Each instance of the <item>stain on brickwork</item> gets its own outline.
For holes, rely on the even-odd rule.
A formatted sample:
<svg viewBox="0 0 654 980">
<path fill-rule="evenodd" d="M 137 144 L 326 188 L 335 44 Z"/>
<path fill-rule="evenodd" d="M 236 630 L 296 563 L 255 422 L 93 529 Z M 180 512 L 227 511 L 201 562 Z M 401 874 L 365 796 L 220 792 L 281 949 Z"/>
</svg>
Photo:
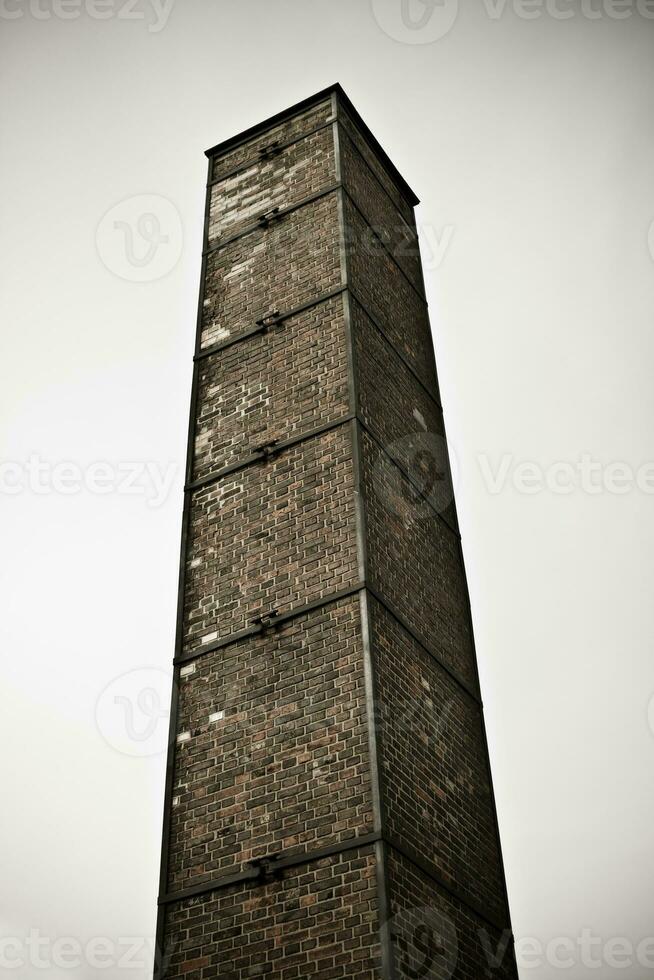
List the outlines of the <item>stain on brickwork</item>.
<svg viewBox="0 0 654 980">
<path fill-rule="evenodd" d="M 494 961 L 509 919 L 484 734 L 467 594 L 413 213 L 415 197 L 338 86 L 209 152 L 210 174 L 185 502 L 174 706 L 169 754 L 157 946 L 164 953 L 157 979 L 398 980 L 405 977 L 516 980 L 512 947 Z"/>
<path fill-rule="evenodd" d="M 332 129 L 328 127 L 288 146 L 271 157 L 255 162 L 249 167 L 215 185 L 211 195 L 209 233 L 209 244 L 226 237 L 230 237 L 257 221 L 258 216 L 275 208 L 283 209 L 298 204 L 303 200 L 336 182 L 335 150 Z"/>
<path fill-rule="evenodd" d="M 332 192 L 272 222 L 269 227 L 257 229 L 211 252 L 207 257 L 201 347 L 236 338 L 272 310 L 284 312 L 294 309 L 343 284 L 342 277 L 337 192 Z"/>
<path fill-rule="evenodd" d="M 218 180 L 259 158 L 262 150 L 300 138 L 314 129 L 327 123 L 333 118 L 333 107 L 331 97 L 327 97 L 310 108 L 282 121 L 275 125 L 267 126 L 263 132 L 255 133 L 249 139 L 247 132 L 234 148 L 217 154 L 212 157 L 211 173 L 213 180 Z"/>
</svg>

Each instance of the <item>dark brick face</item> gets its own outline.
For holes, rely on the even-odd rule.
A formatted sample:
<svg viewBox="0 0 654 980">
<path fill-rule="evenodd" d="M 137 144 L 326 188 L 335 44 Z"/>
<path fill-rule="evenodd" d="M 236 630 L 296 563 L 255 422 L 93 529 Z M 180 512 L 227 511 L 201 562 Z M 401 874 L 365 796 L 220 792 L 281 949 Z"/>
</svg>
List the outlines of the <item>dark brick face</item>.
<svg viewBox="0 0 654 980">
<path fill-rule="evenodd" d="M 395 980 L 420 977 L 430 980 L 517 980 L 512 951 L 493 963 L 508 915 L 487 759 L 465 580 L 410 191 L 353 109 L 337 91 L 217 152 L 213 160 L 191 425 L 190 485 L 186 490 L 173 747 L 168 772 L 159 944 L 170 955 L 157 980 L 308 980 Z M 270 221 L 258 219 L 273 208 L 291 209 Z M 258 319 L 279 312 L 262 330 Z"/>
<path fill-rule="evenodd" d="M 357 123 L 355 123 L 351 115 L 343 105 L 339 104 L 338 111 L 339 129 L 344 130 L 354 148 L 358 152 L 362 165 L 368 168 L 377 178 L 395 204 L 401 214 L 411 227 L 415 224 L 413 208 L 403 191 L 399 188 L 394 178 L 380 158 L 370 146 Z"/>
<path fill-rule="evenodd" d="M 438 886 L 421 870 L 399 853 L 389 849 L 388 856 L 389 888 L 391 899 L 391 921 L 389 930 L 393 944 L 397 980 L 413 980 L 417 977 L 440 980 L 518 980 L 509 931 L 498 930 L 475 915 L 462 903 Z"/>
<path fill-rule="evenodd" d="M 502 921 L 505 901 L 487 769 L 480 706 L 455 683 L 397 621 L 371 596 L 369 600 L 371 635 L 378 680 L 377 721 L 381 739 L 387 821 L 390 833 L 432 863 L 449 887 L 462 889 Z"/>
<path fill-rule="evenodd" d="M 424 289 L 418 241 L 413 215 L 409 222 L 403 212 L 386 188 L 386 184 L 366 163 L 346 127 L 339 124 L 339 142 L 343 184 L 347 191 L 363 214 L 370 226 L 379 235 L 414 286 L 424 294 Z"/>
<path fill-rule="evenodd" d="M 358 409 L 361 420 L 393 461 L 399 465 L 429 501 L 447 520 L 454 529 L 457 523 L 442 414 L 439 404 L 429 395 L 356 300 L 351 300 L 352 330 L 358 388 Z"/>
<path fill-rule="evenodd" d="M 375 857 L 370 849 L 360 849 L 283 872 L 279 881 L 257 887 L 238 885 L 212 894 L 180 902 L 168 912 L 166 933 L 170 960 L 167 978 L 190 980 L 256 980 L 263 977 L 273 980 L 342 980 L 352 978 L 367 980 L 380 977 L 379 903 L 377 895 Z"/>
<path fill-rule="evenodd" d="M 196 650 L 250 626 L 254 618 L 275 609 L 283 612 L 328 596 L 358 582 L 359 572 L 356 540 L 351 423 L 292 446 L 267 463 L 255 463 L 193 493 L 186 572 L 185 615 L 185 649 Z"/>
<path fill-rule="evenodd" d="M 271 327 L 267 334 L 256 334 L 224 350 L 219 357 L 208 357 L 200 364 L 194 464 L 194 478 L 198 479 L 247 457 L 254 447 L 275 439 L 283 441 L 342 418 L 350 411 L 347 342 L 343 295 L 340 295 Z"/>
<path fill-rule="evenodd" d="M 432 394 L 437 394 L 436 372 L 426 304 L 399 267 L 377 240 L 357 209 L 346 198 L 344 210 L 348 259 L 348 274 L 353 290 L 377 321 L 392 344 L 405 358 L 416 374 Z"/>
<path fill-rule="evenodd" d="M 359 598 L 356 594 L 283 624 L 272 632 L 248 638 L 205 656 L 185 671 L 180 683 L 179 728 L 191 736 L 177 749 L 169 888 L 187 888 L 218 874 L 242 870 L 243 863 L 271 852 L 314 849 L 371 832 L 373 819 Z"/>
<path fill-rule="evenodd" d="M 432 509 L 416 496 L 416 492 L 400 468 L 386 466 L 383 452 L 364 430 L 361 435 L 363 492 L 365 501 L 370 582 L 412 626 L 416 633 L 435 651 L 445 664 L 472 687 L 476 686 L 475 661 L 466 598 L 465 583 L 458 537 Z"/>
</svg>

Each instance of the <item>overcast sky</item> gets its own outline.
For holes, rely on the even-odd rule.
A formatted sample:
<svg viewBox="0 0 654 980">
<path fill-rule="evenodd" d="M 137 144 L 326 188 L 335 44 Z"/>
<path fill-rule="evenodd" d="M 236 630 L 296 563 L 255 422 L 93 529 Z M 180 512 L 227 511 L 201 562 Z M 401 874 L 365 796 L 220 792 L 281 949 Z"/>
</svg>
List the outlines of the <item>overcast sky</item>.
<svg viewBox="0 0 654 980">
<path fill-rule="evenodd" d="M 353 0 L 115 0 L 0 0 L 2 150 L 1 420 L 2 617 L 0 875 L 5 962 L 25 960 L 11 977 L 43 976 L 39 955 L 51 964 L 47 976 L 147 978 L 151 970 L 164 780 L 165 705 L 173 649 L 183 468 L 199 271 L 206 148 L 334 82 L 341 84 L 418 195 L 427 284 L 448 432 L 458 474 L 458 502 L 515 935 L 523 944 L 521 977 L 640 978 L 654 972 L 653 930 L 654 691 L 654 465 L 654 231 L 654 4 L 519 0 L 432 4 Z M 131 740 L 106 706 L 152 688 L 151 700 L 133 704 Z M 82 967 L 65 968 L 71 957 L 67 936 L 83 944 Z M 114 227 L 124 229 L 123 251 L 115 246 Z"/>
</svg>

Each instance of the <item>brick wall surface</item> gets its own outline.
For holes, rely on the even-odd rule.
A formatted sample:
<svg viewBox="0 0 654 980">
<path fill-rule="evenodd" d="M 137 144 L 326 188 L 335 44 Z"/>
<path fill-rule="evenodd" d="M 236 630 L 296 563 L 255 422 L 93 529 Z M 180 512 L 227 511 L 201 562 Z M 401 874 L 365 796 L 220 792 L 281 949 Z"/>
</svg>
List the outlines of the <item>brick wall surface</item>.
<svg viewBox="0 0 654 980">
<path fill-rule="evenodd" d="M 283 871 L 278 881 L 259 886 L 237 885 L 212 894 L 180 902 L 168 908 L 166 928 L 169 963 L 166 980 L 247 980 L 264 977 L 270 980 L 350 980 L 377 980 L 380 976 L 379 906 L 374 853 L 368 847 Z"/>
<path fill-rule="evenodd" d="M 224 152 L 217 153 L 212 159 L 212 179 L 217 179 L 258 158 L 261 150 L 275 142 L 285 143 L 300 137 L 333 118 L 332 100 L 328 97 L 294 116 L 268 128 L 263 132 Z"/>
<path fill-rule="evenodd" d="M 393 946 L 397 980 L 413 980 L 417 977 L 440 980 L 518 980 L 509 931 L 498 930 L 436 884 L 420 869 L 402 855 L 389 848 L 387 861 L 388 867 L 391 917 L 388 928 Z"/>
<path fill-rule="evenodd" d="M 414 285 L 424 294 L 424 288 L 418 241 L 413 215 L 409 221 L 376 173 L 365 164 L 346 127 L 339 124 L 339 142 L 342 178 L 345 188 L 374 230 L 386 244 L 398 263 Z"/>
<path fill-rule="evenodd" d="M 402 354 L 420 379 L 432 394 L 437 395 L 436 372 L 426 303 L 413 287 L 397 264 L 374 238 L 368 225 L 347 197 L 344 205 L 348 266 L 348 278 L 355 294 L 378 323 L 395 348 Z"/>
<path fill-rule="evenodd" d="M 415 496 L 415 490 L 399 467 L 387 464 L 384 453 L 363 429 L 361 433 L 362 485 L 365 502 L 369 576 L 371 584 L 399 611 L 425 643 L 438 654 L 445 664 L 472 686 L 476 687 L 476 675 L 463 569 L 458 537 L 430 507 Z"/>
<path fill-rule="evenodd" d="M 265 334 L 256 334 L 201 361 L 198 378 L 197 423 L 195 437 L 194 480 L 248 457 L 254 447 L 275 439 L 283 441 L 343 417 L 350 411 L 348 379 L 348 355 L 343 295 L 339 295 L 275 325 Z"/>
<path fill-rule="evenodd" d="M 457 521 L 442 413 L 439 405 L 425 390 L 355 299 L 350 303 L 358 392 L 358 410 L 362 421 L 391 458 L 400 466 L 436 510 L 456 529 Z"/>
<path fill-rule="evenodd" d="M 406 221 L 411 225 L 415 221 L 413 207 L 405 193 L 399 185 L 396 178 L 388 168 L 377 152 L 371 146 L 366 136 L 345 105 L 340 101 L 338 107 L 339 130 L 344 130 L 358 153 L 362 166 L 366 167 L 374 174 L 385 189 Z"/>
<path fill-rule="evenodd" d="M 333 130 L 328 126 L 292 144 L 270 158 L 255 162 L 248 168 L 222 180 L 212 187 L 210 206 L 209 243 L 232 236 L 256 221 L 260 215 L 276 207 L 282 209 L 297 204 L 304 199 L 334 183 L 336 179 L 336 173 Z"/>
<path fill-rule="evenodd" d="M 347 424 L 288 448 L 268 462 L 251 465 L 193 493 L 187 555 L 184 618 L 185 649 L 192 651 L 250 626 L 254 618 L 275 608 L 283 612 L 328 596 L 358 582 L 351 425 Z"/>
<path fill-rule="evenodd" d="M 432 863 L 447 884 L 464 891 L 503 922 L 505 914 L 505 898 L 487 766 L 480 707 L 427 653 L 383 606 L 371 596 L 369 600 L 371 635 L 377 674 L 377 695 L 376 714 L 380 736 L 386 818 L 389 832 Z"/>
<path fill-rule="evenodd" d="M 202 321 L 201 348 L 237 337 L 273 309 L 285 312 L 312 301 L 319 295 L 342 285 L 341 249 L 337 194 L 333 192 L 283 216 L 268 227 L 255 230 L 210 253 L 207 257 Z"/>
<path fill-rule="evenodd" d="M 373 819 L 359 599 L 357 594 L 288 621 L 266 634 L 248 638 L 203 656 L 180 680 L 178 730 L 192 736 L 179 747 L 176 755 L 169 890 L 187 888 L 214 876 L 240 870 L 244 862 L 282 850 L 286 853 L 315 849 L 371 832 Z"/>
</svg>

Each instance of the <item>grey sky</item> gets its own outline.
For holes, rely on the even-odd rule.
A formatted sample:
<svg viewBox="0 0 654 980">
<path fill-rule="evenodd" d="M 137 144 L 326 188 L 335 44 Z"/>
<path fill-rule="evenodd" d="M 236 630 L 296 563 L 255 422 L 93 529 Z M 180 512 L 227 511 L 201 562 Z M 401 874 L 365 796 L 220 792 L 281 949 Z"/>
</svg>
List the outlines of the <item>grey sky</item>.
<svg viewBox="0 0 654 980">
<path fill-rule="evenodd" d="M 173 4 L 73 1 L 53 7 L 44 0 L 5 0 L 0 5 L 2 100 L 2 287 L 0 459 L 15 465 L 2 471 L 2 685 L 3 805 L 0 815 L 1 935 L 17 939 L 6 958 L 22 956 L 27 965 L 7 972 L 18 978 L 42 976 L 23 940 L 36 929 L 51 964 L 55 939 L 107 937 L 110 968 L 52 966 L 47 976 L 146 978 L 152 965 L 141 943 L 129 970 L 126 937 L 153 937 L 165 760 L 157 751 L 163 720 L 132 756 L 103 713 L 107 699 L 131 696 L 130 679 L 100 695 L 115 678 L 141 667 L 155 690 L 172 662 L 186 429 L 200 257 L 206 147 L 338 80 L 419 196 L 426 276 L 449 438 L 459 474 L 458 501 L 515 935 L 543 944 L 523 965 L 521 977 L 640 978 L 654 973 L 654 941 L 638 964 L 637 943 L 653 934 L 654 707 L 653 607 L 654 469 L 653 319 L 654 263 L 647 236 L 654 217 L 654 4 L 582 2 L 443 4 L 420 30 L 402 23 L 399 0 L 177 0 Z M 160 226 L 144 226 L 145 237 L 167 234 L 161 267 L 121 262 L 103 229 L 147 210 Z M 632 967 L 617 969 L 630 955 L 602 944 L 621 936 L 633 944 Z"/>
</svg>

